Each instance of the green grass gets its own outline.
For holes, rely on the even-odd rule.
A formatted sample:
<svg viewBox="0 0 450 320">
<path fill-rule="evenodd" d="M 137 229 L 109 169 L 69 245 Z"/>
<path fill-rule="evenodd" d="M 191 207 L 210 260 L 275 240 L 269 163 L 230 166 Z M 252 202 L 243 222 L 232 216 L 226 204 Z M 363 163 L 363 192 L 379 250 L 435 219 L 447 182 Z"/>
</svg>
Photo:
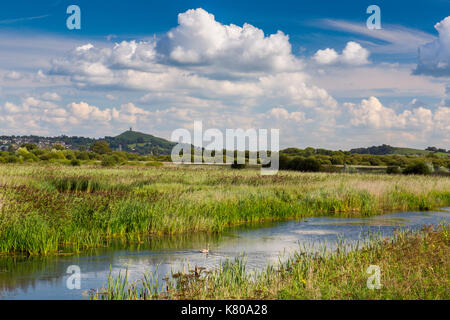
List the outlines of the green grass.
<svg viewBox="0 0 450 320">
<path fill-rule="evenodd" d="M 140 242 L 145 235 L 157 236 L 199 232 L 219 233 L 229 226 L 252 222 L 292 219 L 313 216 L 357 217 L 375 215 L 396 210 L 427 210 L 450 205 L 450 178 L 433 176 L 394 176 L 375 174 L 353 174 L 282 172 L 274 176 L 261 176 L 258 169 L 231 170 L 225 167 L 199 166 L 162 166 L 103 168 L 96 166 L 69 167 L 53 165 L 45 166 L 41 165 L 0 165 L 0 253 L 25 253 L 31 255 L 43 255 L 56 254 L 61 251 L 76 252 L 88 248 L 107 245 L 110 239 L 118 238 L 132 242 Z"/>
<path fill-rule="evenodd" d="M 313 254 L 301 249 L 278 268 L 269 266 L 260 273 L 253 274 L 246 272 L 246 265 L 242 258 L 238 258 L 233 262 L 228 261 L 216 270 L 205 271 L 196 267 L 186 272 L 174 274 L 163 286 L 159 285 L 155 274 L 146 275 L 142 281 L 128 283 L 126 276 L 110 277 L 106 286 L 90 295 L 92 299 L 185 299 L 189 300 L 222 299 L 307 299 L 372 300 L 377 299 L 448 300 L 450 296 L 450 227 L 442 225 L 439 229 L 425 228 L 420 232 L 403 231 L 398 233 L 391 239 L 373 238 L 361 246 L 346 246 L 340 241 L 337 250 L 330 253 L 323 251 Z M 369 289 L 367 285 L 369 275 L 366 270 L 372 265 L 380 267 L 380 289 Z"/>
</svg>

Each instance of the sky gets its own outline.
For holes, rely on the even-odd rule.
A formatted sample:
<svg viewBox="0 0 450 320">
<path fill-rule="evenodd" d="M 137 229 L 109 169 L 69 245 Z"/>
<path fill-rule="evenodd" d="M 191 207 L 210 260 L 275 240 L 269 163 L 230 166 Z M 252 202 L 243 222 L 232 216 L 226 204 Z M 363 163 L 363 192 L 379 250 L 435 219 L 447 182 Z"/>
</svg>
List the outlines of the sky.
<svg viewBox="0 0 450 320">
<path fill-rule="evenodd" d="M 98 1 L 16 0 L 0 3 L 0 135 L 24 135 L 33 134 L 47 136 L 71 135 L 95 137 L 114 136 L 129 128 L 169 139 L 173 131 L 179 128 L 192 129 L 194 121 L 203 121 L 203 129 L 280 129 L 280 147 L 345 149 L 384 144 L 422 148 L 433 146 L 450 149 L 450 0 L 429 0 L 425 7 L 421 1 L 241 1 Z M 366 22 L 374 12 L 366 13 L 371 4 L 380 8 L 380 29 L 369 28 Z M 66 12 L 70 5 L 77 5 L 80 10 L 80 28 L 68 29 L 73 11 Z"/>
</svg>

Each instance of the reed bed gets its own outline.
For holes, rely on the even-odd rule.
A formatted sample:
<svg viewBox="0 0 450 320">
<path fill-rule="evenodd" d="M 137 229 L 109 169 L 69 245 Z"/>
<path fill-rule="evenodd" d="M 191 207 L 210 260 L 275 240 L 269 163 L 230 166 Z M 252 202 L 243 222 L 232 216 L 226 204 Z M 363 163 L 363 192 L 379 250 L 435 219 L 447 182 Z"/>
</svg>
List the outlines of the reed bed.
<svg viewBox="0 0 450 320">
<path fill-rule="evenodd" d="M 162 286 L 154 274 L 146 275 L 142 281 L 128 283 L 126 276 L 110 277 L 106 286 L 91 293 L 91 299 L 97 300 L 124 299 L 131 300 L 154 299 L 201 299 L 307 299 L 372 300 L 377 299 L 448 300 L 450 296 L 450 229 L 448 225 L 442 225 L 437 229 L 425 228 L 419 232 L 402 231 L 387 240 L 376 236 L 366 242 L 349 246 L 342 242 L 338 243 L 337 250 L 330 252 L 324 247 L 322 251 L 313 253 L 305 250 L 299 250 L 286 262 L 277 267 L 269 266 L 260 273 L 252 274 L 247 272 L 244 260 L 239 257 L 234 261 L 228 261 L 219 268 L 208 272 L 196 267 L 188 272 L 173 274 L 171 279 L 167 278 Z M 372 265 L 380 267 L 380 288 L 369 288 L 367 284 L 369 275 L 366 270 Z"/>
<path fill-rule="evenodd" d="M 62 252 L 76 252 L 88 248 L 107 245 L 110 239 L 119 238 L 131 242 L 139 242 L 147 235 L 157 236 L 199 232 L 219 233 L 229 226 L 275 220 L 298 219 L 310 216 L 322 216 L 356 217 L 376 215 L 396 210 L 427 210 L 450 205 L 450 178 L 435 176 L 400 176 L 369 174 L 306 173 L 280 171 L 276 176 L 261 176 L 258 169 L 233 170 L 225 167 L 200 166 L 126 167 L 117 168 L 49 166 L 30 165 L 0 165 L 0 253 L 24 253 L 30 255 L 48 255 Z"/>
</svg>

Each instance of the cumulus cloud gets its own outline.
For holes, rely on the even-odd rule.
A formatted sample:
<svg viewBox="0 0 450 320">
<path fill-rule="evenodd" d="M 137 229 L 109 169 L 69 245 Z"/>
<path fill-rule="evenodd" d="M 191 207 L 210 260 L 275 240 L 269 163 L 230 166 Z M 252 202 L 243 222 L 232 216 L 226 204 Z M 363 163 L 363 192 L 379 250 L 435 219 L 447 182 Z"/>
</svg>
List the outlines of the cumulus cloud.
<svg viewBox="0 0 450 320">
<path fill-rule="evenodd" d="M 328 65 L 335 64 L 339 63 L 347 65 L 354 65 L 358 66 L 368 64 L 371 62 L 368 60 L 370 53 L 367 49 L 363 48 L 358 42 L 349 41 L 340 55 L 334 49 L 328 48 L 322 50 L 318 50 L 313 57 L 313 60 L 317 63 L 321 65 Z"/>
<path fill-rule="evenodd" d="M 382 69 L 369 66 L 369 51 L 356 42 L 348 42 L 340 54 L 331 48 L 320 50 L 314 55 L 311 69 L 321 65 L 340 65 L 347 68 L 328 68 L 327 76 L 313 79 L 303 61 L 293 55 L 289 37 L 280 31 L 268 36 L 260 28 L 247 24 L 240 26 L 222 24 L 211 14 L 202 9 L 185 11 L 179 15 L 177 26 L 161 36 L 141 41 L 123 41 L 115 44 L 94 42 L 81 44 L 51 62 L 50 76 L 40 71 L 36 77 L 45 82 L 54 78 L 63 79 L 81 89 L 78 93 L 100 90 L 107 100 L 108 108 L 97 98 L 63 98 L 50 90 L 61 92 L 54 86 L 33 97 L 26 95 L 18 102 L 6 102 L 0 106 L 0 117 L 6 133 L 66 134 L 103 136 L 113 134 L 130 126 L 138 130 L 166 137 L 176 128 L 190 128 L 194 120 L 202 120 L 207 128 L 281 128 L 282 145 L 303 147 L 309 145 L 340 148 L 355 146 L 351 136 L 353 130 L 357 130 L 360 136 L 370 132 L 372 139 L 380 132 L 379 143 L 390 142 L 384 138 L 394 134 L 414 140 L 414 136 L 426 138 L 433 134 L 446 143 L 445 136 L 448 132 L 449 107 L 444 105 L 435 110 L 417 104 L 406 106 L 406 110 L 401 112 L 385 106 L 374 96 L 355 104 L 340 104 L 324 88 L 345 92 L 368 88 L 372 91 L 357 91 L 354 96 L 363 97 L 374 95 L 373 88 L 386 92 L 385 88 L 402 85 L 402 93 L 418 88 L 427 92 L 437 89 L 419 81 L 412 86 L 411 78 L 418 79 L 410 74 L 410 65 L 407 73 L 410 78 L 402 78 L 397 70 L 386 72 L 389 68 Z M 122 101 L 133 102 L 111 106 L 112 101 Z M 360 76 L 350 76 L 352 72 Z"/>
<path fill-rule="evenodd" d="M 120 79 L 130 76 L 144 78 L 149 75 L 155 78 L 162 74 L 171 73 L 176 77 L 184 74 L 188 71 L 210 76 L 220 73 L 279 72 L 301 70 L 302 62 L 292 54 L 292 48 L 289 40 L 289 36 L 280 31 L 267 37 L 262 30 L 249 24 L 245 24 L 241 27 L 234 25 L 225 25 L 215 20 L 215 16 L 202 9 L 195 9 L 179 14 L 178 19 L 179 25 L 168 32 L 159 39 L 154 38 L 148 41 L 124 41 L 115 44 L 114 48 L 98 48 L 90 43 L 78 47 L 71 51 L 67 56 L 53 60 L 50 74 L 67 75 L 71 76 L 72 80 L 80 84 L 84 82 L 100 85 L 116 85 Z M 140 72 L 147 73 L 141 76 Z"/>
<path fill-rule="evenodd" d="M 147 92 L 140 102 L 159 107 L 200 108 L 240 111 L 244 108 L 263 108 L 267 110 L 274 107 L 294 107 L 299 109 L 308 108 L 336 109 L 337 103 L 324 89 L 310 84 L 308 75 L 302 71 L 302 62 L 293 55 L 289 37 L 281 32 L 266 36 L 262 30 L 248 24 L 241 26 L 225 25 L 215 20 L 214 16 L 201 8 L 181 13 L 178 18 L 179 25 L 168 32 L 160 38 L 155 38 L 145 41 L 124 41 L 111 47 L 101 47 L 88 43 L 74 49 L 67 55 L 54 60 L 50 74 L 68 76 L 75 85 L 84 89 L 92 89 L 96 88 L 138 90 Z M 352 58 L 352 45 L 347 45 L 342 59 L 346 62 Z"/>
<path fill-rule="evenodd" d="M 283 108 L 273 108 L 268 112 L 268 116 L 277 120 L 281 120 L 285 121 L 292 120 L 298 123 L 300 123 L 306 120 L 305 114 L 302 112 L 290 112 L 287 110 Z"/>
<path fill-rule="evenodd" d="M 401 129 L 411 129 L 413 128 L 425 131 L 433 130 L 436 122 L 443 122 L 443 117 L 449 108 L 443 107 L 440 108 L 433 113 L 430 109 L 421 106 L 410 110 L 405 110 L 399 114 L 393 109 L 385 106 L 375 97 L 371 97 L 368 99 L 363 99 L 360 104 L 346 103 L 343 105 L 347 107 L 351 117 L 350 121 L 353 126 L 366 126 L 378 129 L 388 129 L 392 128 Z"/>
<path fill-rule="evenodd" d="M 450 16 L 435 25 L 435 29 L 439 32 L 439 38 L 435 40 L 419 47 L 419 61 L 417 67 L 414 71 L 415 74 L 420 74 L 429 75 L 437 77 L 450 77 Z"/>
<path fill-rule="evenodd" d="M 1 129 L 8 133 L 15 134 L 47 134 L 52 131 L 60 134 L 65 133 L 80 134 L 84 134 L 86 129 L 90 130 L 91 134 L 96 132 L 97 128 L 101 132 L 109 132 L 116 126 L 126 127 L 140 122 L 149 123 L 152 121 L 151 112 L 138 107 L 131 103 L 121 105 L 120 108 L 101 108 L 82 101 L 69 103 L 65 106 L 60 106 L 51 101 L 32 97 L 23 98 L 21 103 L 6 102 L 0 106 L 0 117 L 4 122 Z"/>
<path fill-rule="evenodd" d="M 161 51 L 165 53 L 170 61 L 178 64 L 215 65 L 229 69 L 252 71 L 284 71 L 300 67 L 300 61 L 293 55 L 289 37 L 279 30 L 276 34 L 265 36 L 263 30 L 246 23 L 241 27 L 233 24 L 225 25 L 217 21 L 213 15 L 200 8 L 195 10 L 189 10 L 178 15 L 178 21 L 179 25 L 167 33 L 160 44 Z"/>
<path fill-rule="evenodd" d="M 377 43 L 366 41 L 367 45 L 370 46 L 370 51 L 376 53 L 401 54 L 413 54 L 417 52 L 417 47 L 435 39 L 435 37 L 427 33 L 417 29 L 407 28 L 403 26 L 395 25 L 391 25 L 383 23 L 382 29 L 374 31 L 367 28 L 366 23 L 329 19 L 322 19 L 313 24 L 318 27 L 336 30 L 341 30 L 352 33 L 379 40 Z"/>
<path fill-rule="evenodd" d="M 397 111 L 393 108 L 383 105 L 380 100 L 375 97 L 371 97 L 356 104 L 352 103 L 343 103 L 345 118 L 349 119 L 349 125 L 345 130 L 350 133 L 353 127 L 356 129 L 353 143 L 358 140 L 366 141 L 365 144 L 370 143 L 378 143 L 382 142 L 401 146 L 410 145 L 429 145 L 434 143 L 446 148 L 450 145 L 450 108 L 444 106 L 440 106 L 434 109 L 423 105 L 419 101 L 414 100 L 408 105 L 401 107 L 403 111 Z"/>
</svg>

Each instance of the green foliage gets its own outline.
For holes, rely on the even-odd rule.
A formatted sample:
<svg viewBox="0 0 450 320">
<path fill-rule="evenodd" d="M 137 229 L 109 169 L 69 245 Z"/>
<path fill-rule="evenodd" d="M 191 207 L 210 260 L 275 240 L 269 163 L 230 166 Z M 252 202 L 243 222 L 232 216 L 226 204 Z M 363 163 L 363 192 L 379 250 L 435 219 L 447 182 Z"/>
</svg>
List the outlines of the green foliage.
<svg viewBox="0 0 450 320">
<path fill-rule="evenodd" d="M 59 144 L 55 144 L 51 147 L 54 149 L 60 151 L 62 151 L 66 149 L 65 147 Z"/>
<path fill-rule="evenodd" d="M 103 154 L 111 153 L 112 151 L 112 150 L 109 145 L 108 142 L 104 141 L 95 141 L 90 147 L 90 151 L 96 153 L 104 155 Z"/>
<path fill-rule="evenodd" d="M 307 158 L 299 157 L 295 157 L 290 159 L 284 156 L 280 156 L 280 169 L 283 170 L 291 170 L 307 172 L 316 172 L 320 171 L 321 167 L 321 165 L 320 161 L 316 159 L 311 157 Z"/>
<path fill-rule="evenodd" d="M 72 166 L 79 166 L 81 165 L 81 161 L 77 159 L 72 159 L 70 163 Z"/>
<path fill-rule="evenodd" d="M 238 161 L 236 160 L 231 164 L 231 168 L 234 169 L 242 169 L 246 168 L 246 164 L 244 163 L 238 163 Z"/>
<path fill-rule="evenodd" d="M 141 154 L 152 154 L 156 156 L 162 154 L 166 155 L 170 155 L 173 147 L 177 144 L 176 143 L 151 135 L 129 130 L 115 137 L 104 137 L 110 144 L 112 148 L 117 149 L 121 146 L 123 151 L 132 152 Z"/>
<path fill-rule="evenodd" d="M 138 242 L 141 236 L 152 234 L 156 237 L 166 234 L 209 232 L 221 232 L 227 227 L 249 222 L 271 221 L 312 216 L 331 216 L 354 217 L 374 215 L 393 210 L 427 210 L 450 205 L 450 178 L 443 176 L 390 176 L 381 174 L 353 175 L 280 171 L 276 176 L 261 176 L 259 170 L 247 169 L 236 171 L 223 166 L 182 166 L 103 168 L 96 166 L 74 168 L 56 164 L 41 166 L 32 164 L 20 165 L 0 165 L 0 175 L 2 186 L 0 190 L 0 252 L 10 252 L 21 251 L 36 254 L 51 254 L 63 249 L 76 252 L 84 248 L 106 245 L 109 239 L 116 237 Z M 42 229 L 32 237 L 27 236 L 35 231 L 34 223 Z M 104 155 L 114 159 L 114 155 Z M 9 153 L 2 153 L 1 158 Z"/>
<path fill-rule="evenodd" d="M 114 166 L 118 164 L 118 158 L 112 155 L 106 155 L 102 157 L 101 165 L 105 167 L 109 167 Z"/>
<path fill-rule="evenodd" d="M 400 174 L 401 172 L 400 168 L 397 166 L 389 166 L 386 171 L 387 174 Z"/>
<path fill-rule="evenodd" d="M 91 299 L 100 300 L 126 299 L 131 300 L 153 299 L 208 300 L 346 300 L 449 300 L 448 279 L 450 245 L 449 236 L 450 228 L 443 224 L 439 229 L 427 228 L 418 233 L 409 230 L 398 232 L 392 237 L 386 238 L 380 235 L 370 236 L 367 241 L 359 242 L 354 245 L 337 240 L 334 248 L 325 244 L 317 248 L 315 244 L 301 247 L 285 261 L 275 265 L 268 265 L 262 272 L 248 273 L 243 255 L 231 260 L 227 260 L 218 267 L 211 270 L 183 268 L 177 272 L 172 271 L 171 277 L 166 278 L 164 285 L 158 284 L 156 273 L 150 276 L 146 275 L 142 281 L 129 283 L 127 277 L 120 274 L 115 278 L 109 274 L 107 285 L 91 293 Z M 381 270 L 381 288 L 374 290 L 368 289 L 368 266 L 376 264 Z"/>
<path fill-rule="evenodd" d="M 430 167 L 424 162 L 420 161 L 409 164 L 403 171 L 403 174 L 407 174 L 426 175 L 431 173 Z"/>
<path fill-rule="evenodd" d="M 29 151 L 31 151 L 39 148 L 37 146 L 36 144 L 29 143 L 25 143 L 23 144 L 19 147 L 25 148 Z"/>
</svg>

